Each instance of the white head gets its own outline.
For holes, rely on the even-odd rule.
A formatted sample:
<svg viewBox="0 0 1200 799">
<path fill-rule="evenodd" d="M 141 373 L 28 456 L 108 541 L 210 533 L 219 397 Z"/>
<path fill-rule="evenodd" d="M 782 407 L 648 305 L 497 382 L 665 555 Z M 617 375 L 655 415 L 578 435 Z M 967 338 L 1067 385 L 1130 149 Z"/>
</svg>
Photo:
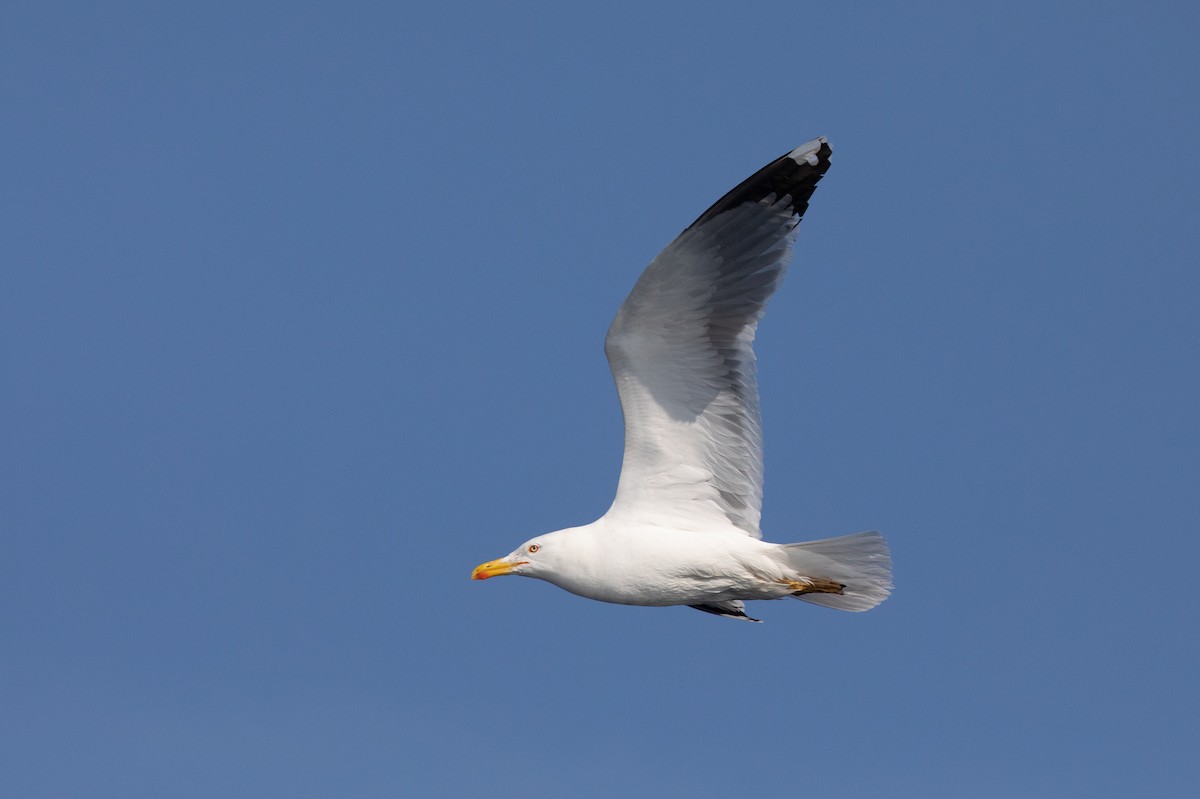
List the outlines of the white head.
<svg viewBox="0 0 1200 799">
<path fill-rule="evenodd" d="M 472 571 L 472 579 L 481 580 L 509 574 L 537 578 L 558 584 L 558 578 L 570 574 L 573 563 L 577 562 L 572 553 L 577 552 L 581 543 L 580 536 L 569 535 L 577 530 L 561 530 L 536 537 L 527 541 L 507 556 L 481 564 Z"/>
</svg>

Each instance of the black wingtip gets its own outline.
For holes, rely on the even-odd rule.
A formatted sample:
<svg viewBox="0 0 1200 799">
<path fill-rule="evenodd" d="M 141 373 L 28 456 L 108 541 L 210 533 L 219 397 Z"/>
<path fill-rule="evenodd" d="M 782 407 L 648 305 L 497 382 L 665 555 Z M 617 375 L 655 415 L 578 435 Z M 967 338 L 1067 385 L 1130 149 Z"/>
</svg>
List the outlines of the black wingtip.
<svg viewBox="0 0 1200 799">
<path fill-rule="evenodd" d="M 818 182 L 831 165 L 831 147 L 823 136 L 803 144 L 768 164 L 731 190 L 696 219 L 689 228 L 695 227 L 730 209 L 749 202 L 758 202 L 771 195 L 778 199 L 786 195 L 791 198 L 790 206 L 796 215 L 802 217 Z"/>
<path fill-rule="evenodd" d="M 750 617 L 741 610 L 731 608 L 727 605 L 721 604 L 697 604 L 687 606 L 694 609 L 715 615 L 751 622 L 761 623 L 761 620 Z"/>
</svg>

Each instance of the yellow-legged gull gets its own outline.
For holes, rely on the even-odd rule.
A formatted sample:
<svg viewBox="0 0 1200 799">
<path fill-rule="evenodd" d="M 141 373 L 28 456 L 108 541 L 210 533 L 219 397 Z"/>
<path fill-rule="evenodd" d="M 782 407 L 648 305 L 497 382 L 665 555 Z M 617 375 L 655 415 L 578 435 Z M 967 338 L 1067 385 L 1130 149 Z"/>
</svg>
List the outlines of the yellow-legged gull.
<svg viewBox="0 0 1200 799">
<path fill-rule="evenodd" d="M 719 615 L 748 620 L 742 601 L 793 597 L 840 610 L 865 611 L 886 599 L 892 587 L 890 554 L 881 534 L 870 532 L 804 543 L 775 544 L 762 541 L 759 527 L 763 470 L 759 408 L 752 346 L 757 324 L 790 259 L 797 228 L 817 184 L 830 165 L 831 147 L 820 137 L 771 162 L 715 203 L 653 260 L 619 310 L 609 330 L 605 348 L 616 383 L 625 420 L 625 450 L 616 496 L 605 516 L 590 524 L 536 536 L 508 555 L 475 568 L 474 580 L 509 574 L 542 579 L 578 595 L 606 602 L 651 606 L 685 605 Z"/>
</svg>

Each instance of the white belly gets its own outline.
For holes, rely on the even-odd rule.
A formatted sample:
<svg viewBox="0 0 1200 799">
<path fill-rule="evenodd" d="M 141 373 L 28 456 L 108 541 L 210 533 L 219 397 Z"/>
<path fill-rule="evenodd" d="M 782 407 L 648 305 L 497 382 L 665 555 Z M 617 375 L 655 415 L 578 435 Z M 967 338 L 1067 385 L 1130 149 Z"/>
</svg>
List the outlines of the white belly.
<svg viewBox="0 0 1200 799">
<path fill-rule="evenodd" d="M 658 606 L 700 604 L 738 599 L 772 599 L 787 595 L 790 589 L 781 581 L 784 576 L 783 563 L 771 552 L 775 546 L 739 533 L 702 533 L 654 529 L 631 531 L 608 531 L 598 536 L 592 553 L 581 566 L 546 578 L 565 590 L 595 600 L 623 604 Z"/>
</svg>

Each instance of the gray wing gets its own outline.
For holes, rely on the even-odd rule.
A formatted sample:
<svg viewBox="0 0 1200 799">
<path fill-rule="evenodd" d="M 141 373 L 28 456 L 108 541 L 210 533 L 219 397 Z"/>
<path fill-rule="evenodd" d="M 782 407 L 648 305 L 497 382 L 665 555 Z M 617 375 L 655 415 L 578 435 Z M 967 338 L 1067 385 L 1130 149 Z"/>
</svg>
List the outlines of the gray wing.
<svg viewBox="0 0 1200 799">
<path fill-rule="evenodd" d="M 758 538 L 763 474 L 760 417 L 752 344 L 758 323 L 789 262 L 796 229 L 819 180 L 830 166 L 831 147 L 820 137 L 769 163 L 714 204 L 653 260 L 619 310 L 609 330 L 605 347 L 620 397 L 625 423 L 625 450 L 616 498 L 606 517 L 647 524 L 698 529 L 734 526 Z"/>
</svg>

